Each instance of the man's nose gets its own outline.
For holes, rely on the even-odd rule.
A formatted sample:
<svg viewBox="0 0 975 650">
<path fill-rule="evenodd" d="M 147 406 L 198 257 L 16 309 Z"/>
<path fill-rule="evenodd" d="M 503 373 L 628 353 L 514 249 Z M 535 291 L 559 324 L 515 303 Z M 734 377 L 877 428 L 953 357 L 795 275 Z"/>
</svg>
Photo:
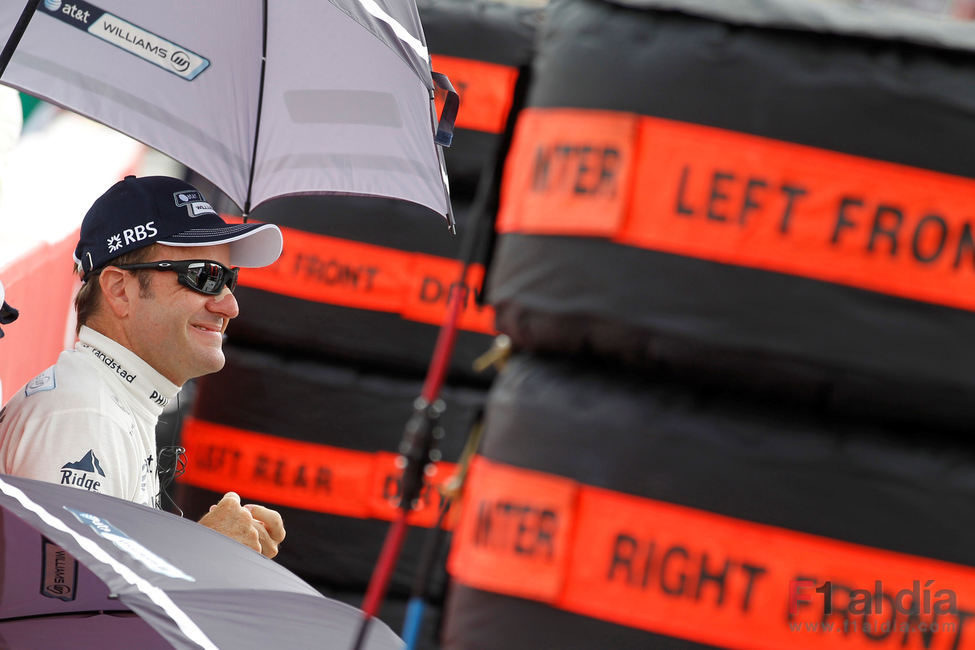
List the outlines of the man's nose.
<svg viewBox="0 0 975 650">
<path fill-rule="evenodd" d="M 239 313 L 239 306 L 233 293 L 225 286 L 220 295 L 213 298 L 207 302 L 207 309 L 212 312 L 223 316 L 229 320 L 235 318 Z"/>
</svg>

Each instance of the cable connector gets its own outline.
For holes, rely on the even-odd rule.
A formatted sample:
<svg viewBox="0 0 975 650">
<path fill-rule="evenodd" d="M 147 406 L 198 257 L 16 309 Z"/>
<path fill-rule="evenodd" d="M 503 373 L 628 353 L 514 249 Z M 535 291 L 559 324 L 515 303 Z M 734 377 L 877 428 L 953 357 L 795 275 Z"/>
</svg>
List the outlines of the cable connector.
<svg viewBox="0 0 975 650">
<path fill-rule="evenodd" d="M 407 422 L 402 440 L 398 449 L 400 456 L 397 460 L 397 466 L 401 466 L 403 470 L 399 508 L 406 510 L 410 510 L 416 507 L 422 490 L 428 466 L 440 459 L 440 453 L 436 445 L 444 436 L 444 430 L 439 421 L 446 408 L 443 400 L 437 399 L 432 403 L 428 403 L 422 396 L 414 400 L 414 412 Z"/>
</svg>

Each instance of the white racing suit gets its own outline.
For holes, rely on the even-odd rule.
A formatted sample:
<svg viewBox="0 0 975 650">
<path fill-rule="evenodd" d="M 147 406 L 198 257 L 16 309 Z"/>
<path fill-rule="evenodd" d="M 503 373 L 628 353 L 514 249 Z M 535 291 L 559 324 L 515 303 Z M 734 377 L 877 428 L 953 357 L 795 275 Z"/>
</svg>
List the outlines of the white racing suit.
<svg viewBox="0 0 975 650">
<path fill-rule="evenodd" d="M 37 376 L 12 397 L 0 413 L 0 472 L 84 489 L 156 507 L 159 490 L 156 462 L 155 426 L 164 408 L 180 390 L 127 348 L 88 327 L 82 327 L 75 349 L 62 352 L 56 364 Z"/>
</svg>

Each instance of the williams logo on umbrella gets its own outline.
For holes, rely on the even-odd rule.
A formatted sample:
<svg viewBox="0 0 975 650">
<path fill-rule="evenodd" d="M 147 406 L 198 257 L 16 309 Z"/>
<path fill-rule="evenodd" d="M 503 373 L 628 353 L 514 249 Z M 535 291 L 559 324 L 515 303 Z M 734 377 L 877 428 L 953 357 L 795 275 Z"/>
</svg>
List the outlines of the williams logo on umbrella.
<svg viewBox="0 0 975 650">
<path fill-rule="evenodd" d="M 45 539 L 43 543 L 43 557 L 41 594 L 46 597 L 69 601 L 75 600 L 76 594 L 78 565 L 76 560 L 61 547 Z"/>
<path fill-rule="evenodd" d="M 63 3 L 59 0 L 45 0 L 44 7 L 48 10 L 47 14 L 103 40 L 163 69 L 171 72 L 189 81 L 193 80 L 210 65 L 209 60 L 193 52 L 189 49 L 159 36 L 82 0 L 71 3 Z"/>
</svg>

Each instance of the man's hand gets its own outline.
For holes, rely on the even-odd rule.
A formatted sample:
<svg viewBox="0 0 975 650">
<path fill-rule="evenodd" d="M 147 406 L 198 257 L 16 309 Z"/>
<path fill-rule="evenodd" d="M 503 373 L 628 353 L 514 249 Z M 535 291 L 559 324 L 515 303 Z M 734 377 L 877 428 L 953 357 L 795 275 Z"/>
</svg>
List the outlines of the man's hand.
<svg viewBox="0 0 975 650">
<path fill-rule="evenodd" d="M 261 551 L 265 556 L 272 558 L 277 555 L 279 544 L 284 540 L 286 533 L 282 518 L 278 512 L 257 504 L 247 504 L 242 507 L 249 511 L 255 522 L 260 537 Z"/>
<path fill-rule="evenodd" d="M 233 492 L 228 492 L 217 504 L 210 507 L 210 511 L 200 519 L 199 523 L 255 550 L 270 558 L 276 557 L 278 550 L 278 546 L 285 536 L 283 521 L 278 513 L 262 506 L 249 504 L 245 506 L 241 505 L 239 496 Z"/>
</svg>

